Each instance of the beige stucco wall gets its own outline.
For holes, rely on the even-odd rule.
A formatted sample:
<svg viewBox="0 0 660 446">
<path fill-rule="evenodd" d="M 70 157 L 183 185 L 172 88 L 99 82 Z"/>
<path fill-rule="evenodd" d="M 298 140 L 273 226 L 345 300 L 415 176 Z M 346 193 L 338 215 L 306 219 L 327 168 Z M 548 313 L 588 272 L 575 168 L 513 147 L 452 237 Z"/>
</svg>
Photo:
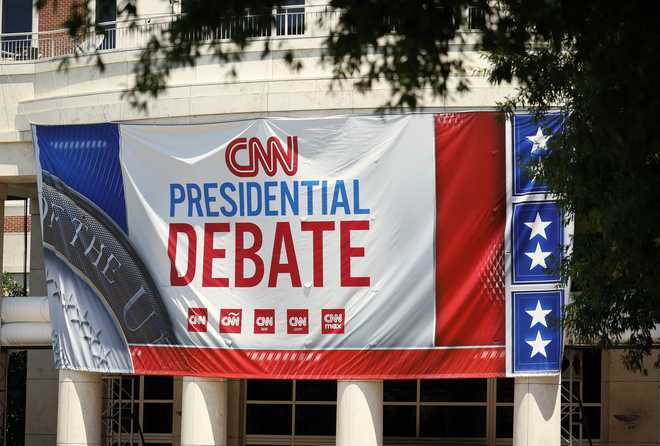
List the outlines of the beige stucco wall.
<svg viewBox="0 0 660 446">
<path fill-rule="evenodd" d="M 653 355 L 646 360 L 645 366 L 648 370 L 648 374 L 630 371 L 625 368 L 621 360 L 622 351 L 612 350 L 603 353 L 603 359 L 602 396 L 603 400 L 602 415 L 602 444 L 613 446 L 654 445 L 660 444 L 660 437 L 658 433 L 660 426 L 660 371 L 652 366 L 660 351 L 654 350 Z M 616 419 L 615 415 L 635 415 L 639 417 L 638 422 L 627 424 Z"/>
</svg>

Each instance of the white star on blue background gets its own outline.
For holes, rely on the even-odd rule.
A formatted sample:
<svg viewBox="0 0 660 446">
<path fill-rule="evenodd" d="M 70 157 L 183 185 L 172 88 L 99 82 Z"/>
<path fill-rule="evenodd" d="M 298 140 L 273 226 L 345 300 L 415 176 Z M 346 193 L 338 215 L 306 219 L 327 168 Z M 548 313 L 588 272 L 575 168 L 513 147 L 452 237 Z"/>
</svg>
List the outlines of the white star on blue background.
<svg viewBox="0 0 660 446">
<path fill-rule="evenodd" d="M 547 148 L 547 142 L 551 137 L 553 135 L 544 135 L 541 127 L 538 127 L 536 134 L 532 136 L 526 136 L 527 140 L 531 141 L 532 143 L 531 153 L 534 153 L 538 151 L 545 151 Z"/>
</svg>

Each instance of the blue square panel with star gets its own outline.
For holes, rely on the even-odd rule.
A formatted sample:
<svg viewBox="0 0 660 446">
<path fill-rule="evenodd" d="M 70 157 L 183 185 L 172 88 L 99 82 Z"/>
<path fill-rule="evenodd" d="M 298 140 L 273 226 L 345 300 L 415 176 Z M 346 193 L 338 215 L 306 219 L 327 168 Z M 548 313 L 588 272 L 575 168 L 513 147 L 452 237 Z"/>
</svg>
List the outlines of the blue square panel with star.
<svg viewBox="0 0 660 446">
<path fill-rule="evenodd" d="M 532 161 L 545 155 L 548 150 L 548 144 L 555 134 L 559 133 L 563 124 L 563 116 L 558 113 L 549 113 L 537 122 L 533 114 L 525 113 L 516 113 L 513 118 L 513 169 L 514 195 L 520 195 L 549 192 L 548 186 L 540 183 L 531 176 L 526 167 Z"/>
<path fill-rule="evenodd" d="M 559 372 L 561 365 L 563 336 L 560 322 L 562 313 L 564 296 L 562 290 L 547 291 L 512 292 L 513 304 L 513 369 L 513 373 L 552 373 Z"/>
<path fill-rule="evenodd" d="M 564 248 L 564 229 L 562 212 L 555 202 L 549 201 L 541 201 L 537 202 L 514 203 L 511 234 L 513 260 L 512 277 L 512 284 L 549 283 L 560 281 L 560 272 L 559 268 Z"/>
</svg>

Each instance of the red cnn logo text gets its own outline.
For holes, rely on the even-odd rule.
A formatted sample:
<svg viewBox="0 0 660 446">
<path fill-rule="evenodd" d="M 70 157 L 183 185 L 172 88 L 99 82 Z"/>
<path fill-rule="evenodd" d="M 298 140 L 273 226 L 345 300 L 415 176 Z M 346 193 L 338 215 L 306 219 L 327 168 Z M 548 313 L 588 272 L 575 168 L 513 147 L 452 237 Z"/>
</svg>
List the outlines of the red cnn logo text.
<svg viewBox="0 0 660 446">
<path fill-rule="evenodd" d="M 208 322 L 207 309 L 205 308 L 189 308 L 188 313 L 188 323 L 187 328 L 188 332 L 207 332 L 207 320 Z"/>
<path fill-rule="evenodd" d="M 254 334 L 273 334 L 275 331 L 275 309 L 254 309 Z"/>
<path fill-rule="evenodd" d="M 268 176 L 275 176 L 279 165 L 287 176 L 292 176 L 296 174 L 298 166 L 298 136 L 288 136 L 286 150 L 278 137 L 272 136 L 267 139 L 265 149 L 258 137 L 245 138 L 236 138 L 229 143 L 225 151 L 225 158 L 228 169 L 235 175 L 241 177 L 254 177 L 258 175 L 260 165 Z"/>
<path fill-rule="evenodd" d="M 321 317 L 322 321 L 322 334 L 343 334 L 345 327 L 345 309 L 323 309 Z"/>
<path fill-rule="evenodd" d="M 242 315 L 242 309 L 221 309 L 220 316 L 219 333 L 241 333 Z"/>
<path fill-rule="evenodd" d="M 288 309 L 287 312 L 287 334 L 307 334 L 309 330 L 308 321 L 309 323 L 308 313 L 308 309 Z"/>
</svg>

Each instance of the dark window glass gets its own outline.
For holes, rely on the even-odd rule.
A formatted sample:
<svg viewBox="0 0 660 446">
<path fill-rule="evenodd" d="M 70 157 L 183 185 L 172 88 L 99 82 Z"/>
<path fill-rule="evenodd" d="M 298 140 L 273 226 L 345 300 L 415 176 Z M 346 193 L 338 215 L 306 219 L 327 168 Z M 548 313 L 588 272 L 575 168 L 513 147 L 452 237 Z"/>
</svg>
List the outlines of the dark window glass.
<svg viewBox="0 0 660 446">
<path fill-rule="evenodd" d="M 577 397 L 579 397 L 580 393 L 581 383 L 578 381 L 572 381 L 574 382 L 566 381 L 562 381 L 561 386 L 562 384 L 563 393 L 564 391 L 567 395 L 570 391 L 573 396 L 574 402 L 577 402 Z"/>
<path fill-rule="evenodd" d="M 486 402 L 486 393 L 487 379 L 456 379 L 454 380 L 421 380 L 421 401 L 426 402 Z"/>
<path fill-rule="evenodd" d="M 480 30 L 484 29 L 485 25 L 485 12 L 482 8 L 473 6 L 468 8 L 468 28 L 472 30 Z"/>
<path fill-rule="evenodd" d="M 420 410 L 420 436 L 425 437 L 467 437 L 471 438 L 480 437 L 485 437 L 486 427 L 486 407 L 452 406 L 453 407 L 437 406 L 422 406 Z"/>
<path fill-rule="evenodd" d="M 383 432 L 385 437 L 414 437 L 416 434 L 416 406 L 399 406 L 385 405 L 383 409 Z"/>
<path fill-rule="evenodd" d="M 584 366 L 583 373 L 583 402 L 592 403 L 601 403 L 601 354 L 600 350 L 591 349 L 587 349 L 583 351 Z"/>
<path fill-rule="evenodd" d="M 496 401 L 502 403 L 514 403 L 514 378 L 498 378 L 496 384 Z"/>
<path fill-rule="evenodd" d="M 496 438 L 512 438 L 513 430 L 513 416 L 514 408 L 511 406 L 500 406 L 496 408 Z"/>
<path fill-rule="evenodd" d="M 571 434 L 574 438 L 580 438 L 580 430 L 582 430 L 582 436 L 586 441 L 587 437 L 587 432 L 584 427 L 590 427 L 582 424 L 582 420 L 580 418 L 580 414 L 576 411 L 573 415 L 571 420 L 568 415 L 564 416 L 561 421 L 561 426 L 564 432 L 569 432 L 569 427 Z M 587 417 L 587 424 L 591 424 L 591 420 L 588 413 L 584 413 Z M 600 417 L 596 417 L 595 422 L 598 423 L 597 430 L 599 430 Z M 591 434 L 593 438 L 598 438 L 598 431 L 595 437 Z M 569 421 L 573 422 L 569 426 Z M 596 408 L 598 412 L 600 408 Z"/>
<path fill-rule="evenodd" d="M 145 376 L 144 381 L 144 400 L 169 400 L 173 399 L 173 378 L 170 376 Z"/>
<path fill-rule="evenodd" d="M 246 412 L 246 430 L 247 434 L 291 435 L 292 407 L 290 404 L 269 404 L 265 405 L 257 404 L 248 404 Z"/>
<path fill-rule="evenodd" d="M 409 402 L 416 402 L 417 384 L 415 380 L 393 380 L 393 381 L 384 381 L 384 401 Z"/>
<path fill-rule="evenodd" d="M 292 399 L 293 382 L 289 380 L 247 380 L 247 399 L 250 400 L 277 401 L 291 401 Z"/>
<path fill-rule="evenodd" d="M 116 20 L 117 6 L 116 0 L 96 0 L 95 14 L 96 16 L 96 23 L 100 23 L 114 21 Z"/>
<path fill-rule="evenodd" d="M 139 376 L 130 377 L 128 376 L 122 376 L 120 380 L 112 380 L 113 390 L 115 398 L 121 397 L 121 399 L 139 399 L 139 392 L 140 380 Z M 121 393 L 119 396 L 117 392 L 120 387 L 121 389 Z"/>
<path fill-rule="evenodd" d="M 142 430 L 146 433 L 172 433 L 173 419 L 173 403 L 144 403 L 143 410 L 143 423 Z"/>
<path fill-rule="evenodd" d="M 121 429 L 125 432 L 138 432 L 138 426 L 139 408 L 137 403 L 132 404 L 130 403 L 115 403 L 112 407 L 112 416 L 114 423 L 112 422 L 113 432 L 118 433 L 119 431 L 119 425 L 118 423 L 121 419 Z"/>
<path fill-rule="evenodd" d="M 33 5 L 31 1 L 21 0 L 3 0 L 2 5 L 2 32 L 6 33 L 32 32 L 32 19 Z M 8 39 L 13 39 L 17 37 L 8 37 Z"/>
<path fill-rule="evenodd" d="M 8 444 L 20 446 L 24 445 L 26 394 L 27 351 L 15 351 L 9 352 L 7 378 L 6 435 L 5 442 Z"/>
<path fill-rule="evenodd" d="M 589 437 L 593 440 L 600 439 L 600 420 L 601 418 L 600 407 L 583 407 L 583 413 L 587 430 L 583 430 L 583 436 L 585 439 Z"/>
<path fill-rule="evenodd" d="M 104 23 L 106 24 L 100 26 L 102 40 L 96 43 L 99 50 L 104 50 L 111 49 L 116 47 L 116 23 L 106 23 L 108 22 L 116 22 L 117 6 L 117 0 L 96 0 L 96 7 L 95 11 L 97 24 Z"/>
<path fill-rule="evenodd" d="M 296 401 L 336 401 L 337 395 L 337 381 L 311 380 L 300 380 L 296 382 Z"/>
<path fill-rule="evenodd" d="M 297 404 L 296 407 L 295 435 L 322 435 L 331 436 L 335 435 L 336 425 L 336 405 L 315 405 Z"/>
</svg>

